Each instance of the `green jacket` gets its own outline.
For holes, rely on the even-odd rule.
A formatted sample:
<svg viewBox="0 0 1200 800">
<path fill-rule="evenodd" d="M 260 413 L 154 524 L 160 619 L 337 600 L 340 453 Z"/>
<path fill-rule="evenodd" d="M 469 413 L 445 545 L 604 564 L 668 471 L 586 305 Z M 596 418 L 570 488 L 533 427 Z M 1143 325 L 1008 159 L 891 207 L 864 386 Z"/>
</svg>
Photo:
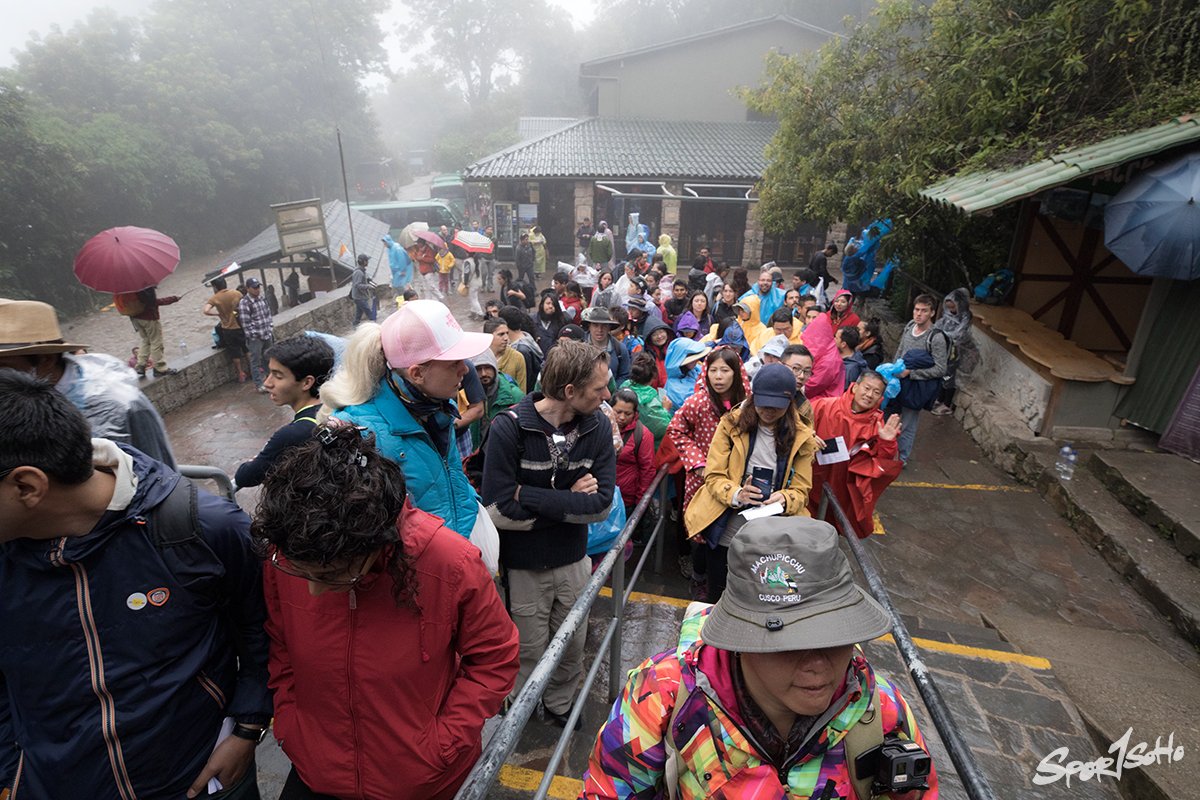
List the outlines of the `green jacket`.
<svg viewBox="0 0 1200 800">
<path fill-rule="evenodd" d="M 484 431 L 496 415 L 517 404 L 525 396 L 512 378 L 506 374 L 497 372 L 497 379 L 498 385 L 495 399 L 491 401 L 485 401 L 485 413 L 483 418 L 471 424 L 469 428 L 471 434 L 473 449 L 478 449 L 480 445 Z"/>
<path fill-rule="evenodd" d="M 671 416 L 662 405 L 658 395 L 658 391 L 652 386 L 640 384 L 634 384 L 629 380 L 625 380 L 619 388 L 630 388 L 638 397 L 638 418 L 654 436 L 656 449 L 660 445 L 670 421 Z"/>
</svg>

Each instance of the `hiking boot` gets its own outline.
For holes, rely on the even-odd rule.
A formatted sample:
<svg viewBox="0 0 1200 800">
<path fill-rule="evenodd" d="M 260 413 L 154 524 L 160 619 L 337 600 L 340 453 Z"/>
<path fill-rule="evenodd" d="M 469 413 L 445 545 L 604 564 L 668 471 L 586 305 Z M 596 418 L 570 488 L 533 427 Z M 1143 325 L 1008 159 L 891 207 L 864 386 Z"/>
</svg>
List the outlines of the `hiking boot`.
<svg viewBox="0 0 1200 800">
<path fill-rule="evenodd" d="M 953 409 L 947 405 L 939 402 L 935 404 L 931 411 L 932 414 L 942 416 L 950 415 L 953 413 Z"/>
<path fill-rule="evenodd" d="M 542 704 L 542 711 L 545 719 L 551 722 L 561 728 L 566 728 L 570 711 L 564 714 L 560 714 L 552 711 Z M 577 732 L 581 730 L 582 726 L 582 719 L 580 715 L 576 720 L 573 730 Z"/>
<path fill-rule="evenodd" d="M 683 578 L 687 579 L 691 579 L 694 575 L 691 555 L 681 555 L 678 559 L 679 570 Z"/>
<path fill-rule="evenodd" d="M 135 370 L 136 374 L 141 378 L 146 378 L 146 367 L 137 367 Z"/>
<path fill-rule="evenodd" d="M 173 368 L 167 368 L 169 369 L 162 370 L 154 369 L 152 374 L 156 377 L 161 377 L 165 376 L 178 374 L 178 370 Z"/>
<path fill-rule="evenodd" d="M 705 576 L 697 577 L 693 576 L 690 581 L 691 597 L 693 601 L 707 602 L 708 591 L 707 580 Z"/>
</svg>

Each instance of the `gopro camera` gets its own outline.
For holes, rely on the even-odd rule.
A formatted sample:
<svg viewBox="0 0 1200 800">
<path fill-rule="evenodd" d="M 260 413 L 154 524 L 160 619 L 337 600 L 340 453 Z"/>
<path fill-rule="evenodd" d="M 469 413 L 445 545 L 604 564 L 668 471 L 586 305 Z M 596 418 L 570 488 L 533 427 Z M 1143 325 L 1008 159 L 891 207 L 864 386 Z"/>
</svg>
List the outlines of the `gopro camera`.
<svg viewBox="0 0 1200 800">
<path fill-rule="evenodd" d="M 931 758 L 919 744 L 889 733 L 880 745 L 858 756 L 855 761 L 855 774 L 860 775 L 874 775 L 873 790 L 877 792 L 904 792 L 928 788 L 928 779 L 931 768 Z"/>
<path fill-rule="evenodd" d="M 761 499 L 764 503 L 768 497 L 772 494 L 773 470 L 765 467 L 754 467 L 751 474 L 751 484 L 759 489 L 761 493 Z"/>
</svg>

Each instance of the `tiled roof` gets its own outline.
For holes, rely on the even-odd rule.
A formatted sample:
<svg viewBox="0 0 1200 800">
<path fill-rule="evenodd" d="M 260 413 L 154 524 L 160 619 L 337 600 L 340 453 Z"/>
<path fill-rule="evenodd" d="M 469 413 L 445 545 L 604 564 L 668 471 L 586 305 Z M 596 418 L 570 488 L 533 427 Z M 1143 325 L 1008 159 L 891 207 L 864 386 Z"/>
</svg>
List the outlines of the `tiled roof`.
<svg viewBox="0 0 1200 800">
<path fill-rule="evenodd" d="M 519 117 L 517 125 L 517 134 L 519 142 L 540 137 L 579 121 L 579 117 Z"/>
<path fill-rule="evenodd" d="M 1116 137 L 1088 146 L 1061 153 L 1040 161 L 1016 169 L 959 174 L 922 189 L 919 194 L 938 203 L 956 208 L 968 214 L 986 211 L 1070 182 L 1081 177 L 1101 172 L 1116 166 L 1178 146 L 1200 141 L 1200 115 L 1190 114 L 1153 127 Z"/>
<path fill-rule="evenodd" d="M 330 248 L 334 261 L 351 272 L 355 268 L 356 255 L 352 250 L 345 202 L 338 200 L 332 200 L 323 204 L 324 220 Z M 235 261 L 244 267 L 249 267 L 278 259 L 281 251 L 276 226 L 272 224 L 224 259 L 219 266 L 223 267 Z M 381 237 L 389 233 L 389 228 L 387 224 L 359 211 L 352 211 L 355 239 L 360 252 L 371 256 L 371 269 L 387 261 Z M 340 246 L 343 242 L 348 249 L 345 255 L 339 256 Z M 215 270 L 205 277 L 206 281 L 216 274 Z"/>
<path fill-rule="evenodd" d="M 464 171 L 464 177 L 471 180 L 573 177 L 607 179 L 671 179 L 758 180 L 768 164 L 764 151 L 778 127 L 775 122 L 710 122 L 641 120 L 614 118 L 589 118 L 531 141 L 525 141 L 475 162 Z"/>
</svg>

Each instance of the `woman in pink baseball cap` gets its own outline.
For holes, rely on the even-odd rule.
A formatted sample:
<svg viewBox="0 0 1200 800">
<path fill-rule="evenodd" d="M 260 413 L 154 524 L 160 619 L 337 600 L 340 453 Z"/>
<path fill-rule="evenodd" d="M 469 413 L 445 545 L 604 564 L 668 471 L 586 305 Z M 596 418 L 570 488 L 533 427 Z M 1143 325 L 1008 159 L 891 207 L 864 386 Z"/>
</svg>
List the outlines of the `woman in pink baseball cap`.
<svg viewBox="0 0 1200 800">
<path fill-rule="evenodd" d="M 349 340 L 341 365 L 333 377 L 321 387 L 321 398 L 333 417 L 371 430 L 381 453 L 402 468 L 414 506 L 442 518 L 447 527 L 469 539 L 481 516 L 478 496 L 462 470 L 462 458 L 454 440 L 454 422 L 459 415 L 455 399 L 468 366 L 466 360 L 490 348 L 492 335 L 464 331 L 444 303 L 424 299 L 409 301 L 380 325 L 363 322 Z"/>
</svg>

